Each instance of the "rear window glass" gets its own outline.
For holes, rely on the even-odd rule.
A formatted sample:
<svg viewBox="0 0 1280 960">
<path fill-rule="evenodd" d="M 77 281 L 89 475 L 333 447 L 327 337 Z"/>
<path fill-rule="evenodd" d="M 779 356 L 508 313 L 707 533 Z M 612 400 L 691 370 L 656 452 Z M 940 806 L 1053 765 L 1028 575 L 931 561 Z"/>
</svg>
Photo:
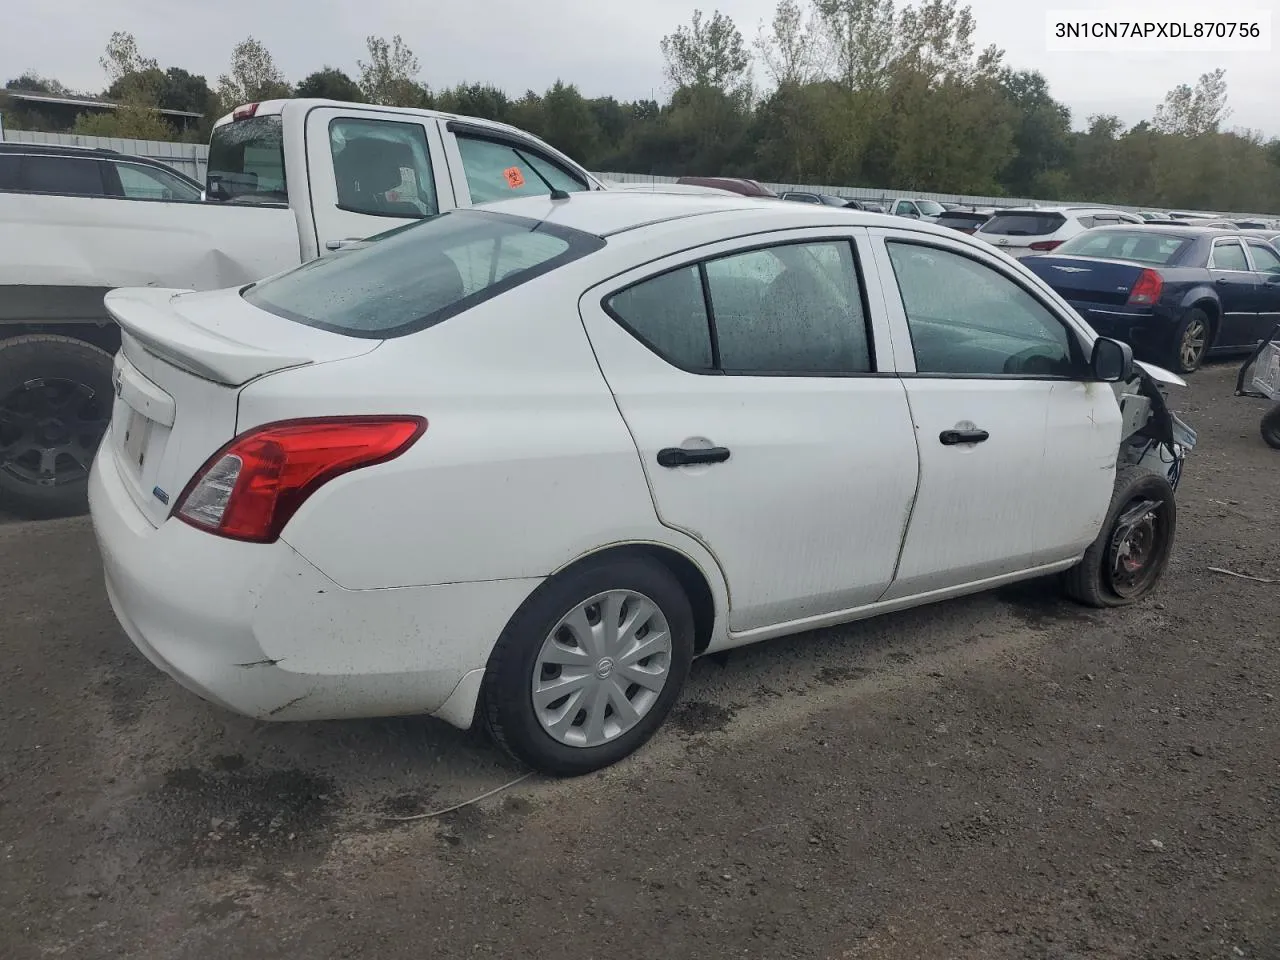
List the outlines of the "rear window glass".
<svg viewBox="0 0 1280 960">
<path fill-rule="evenodd" d="M 1065 242 L 1054 251 L 1055 255 L 1065 255 L 1126 260 L 1157 265 L 1165 265 L 1175 262 L 1191 243 L 1190 239 L 1160 235 L 1144 229 L 1130 231 L 1116 230 L 1083 233 Z"/>
<path fill-rule="evenodd" d="M 986 215 L 949 212 L 937 218 L 938 225 L 950 227 L 962 227 L 969 228 L 976 227 L 987 220 Z"/>
<path fill-rule="evenodd" d="M 604 246 L 600 237 L 535 220 L 473 210 L 455 210 L 384 233 L 332 256 L 322 257 L 245 289 L 243 296 L 251 304 L 296 322 L 352 336 L 383 339 L 422 330 Z"/>
<path fill-rule="evenodd" d="M 981 233 L 1011 236 L 1040 236 L 1055 233 L 1065 222 L 1065 217 L 1057 213 L 1029 212 L 998 213 L 982 226 Z"/>
<path fill-rule="evenodd" d="M 23 163 L 23 186 L 27 191 L 82 196 L 103 196 L 105 192 L 99 162 L 95 159 L 41 155 L 27 155 Z"/>
<path fill-rule="evenodd" d="M 207 198 L 213 200 L 232 200 L 244 202 L 287 203 L 288 198 L 284 162 L 282 120 L 278 114 L 235 121 L 216 128 L 210 139 L 207 173 Z"/>
</svg>

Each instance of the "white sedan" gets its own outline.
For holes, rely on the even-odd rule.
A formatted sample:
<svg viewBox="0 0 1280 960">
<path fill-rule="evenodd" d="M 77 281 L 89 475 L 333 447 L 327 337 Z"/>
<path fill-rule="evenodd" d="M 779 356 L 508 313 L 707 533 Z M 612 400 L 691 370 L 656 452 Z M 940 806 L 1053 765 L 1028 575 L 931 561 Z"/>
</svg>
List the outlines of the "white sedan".
<svg viewBox="0 0 1280 960">
<path fill-rule="evenodd" d="M 989 246 L 944 228 L 819 206 L 712 197 L 604 192 L 519 200 L 432 217 L 241 289 L 204 293 L 149 289 L 112 291 L 106 302 L 122 329 L 112 422 L 91 474 L 91 509 L 111 603 L 126 633 L 155 664 L 198 695 L 253 718 L 287 720 L 429 713 L 465 728 L 479 719 L 516 758 L 555 775 L 587 772 L 631 754 L 663 723 L 697 655 L 1061 572 L 1069 594 L 1100 607 L 1133 602 L 1157 585 L 1174 543 L 1174 486 L 1194 434 L 1169 413 L 1161 388 L 1120 343 L 1098 338 L 1045 283 Z"/>
</svg>

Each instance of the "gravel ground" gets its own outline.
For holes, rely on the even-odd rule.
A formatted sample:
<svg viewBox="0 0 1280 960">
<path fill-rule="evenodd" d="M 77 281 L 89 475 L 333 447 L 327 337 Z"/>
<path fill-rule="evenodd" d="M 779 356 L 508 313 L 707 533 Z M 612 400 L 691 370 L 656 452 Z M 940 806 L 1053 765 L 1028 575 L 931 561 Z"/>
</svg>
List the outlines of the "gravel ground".
<svg viewBox="0 0 1280 960">
<path fill-rule="evenodd" d="M 678 711 L 649 748 L 614 769 L 572 782 L 528 779 L 489 800 L 436 819 L 391 821 L 463 801 L 522 774 L 481 739 L 426 720 L 271 725 L 235 718 L 193 697 L 149 666 L 116 628 L 103 595 L 96 551 L 85 519 L 0 525 L 0 573 L 5 609 L 0 675 L 0 956 L 11 957 L 267 958 L 580 957 L 1061 958 L 1280 958 L 1280 712 L 1280 587 L 1211 573 L 1209 566 L 1280 580 L 1280 457 L 1258 439 L 1261 404 L 1231 397 L 1234 366 L 1205 369 L 1176 403 L 1202 435 L 1180 492 L 1179 544 L 1160 594 L 1137 608 L 1104 614 L 1067 605 L 1040 583 L 700 660 Z"/>
</svg>

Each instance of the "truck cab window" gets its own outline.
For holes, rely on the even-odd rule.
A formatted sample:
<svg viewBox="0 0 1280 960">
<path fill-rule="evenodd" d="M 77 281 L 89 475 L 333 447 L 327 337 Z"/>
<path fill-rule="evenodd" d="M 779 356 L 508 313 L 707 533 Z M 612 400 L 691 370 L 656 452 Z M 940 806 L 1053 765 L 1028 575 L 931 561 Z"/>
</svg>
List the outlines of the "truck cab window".
<svg viewBox="0 0 1280 960">
<path fill-rule="evenodd" d="M 501 142 L 459 135 L 457 139 L 472 204 L 478 204 L 525 196 L 550 195 L 549 186 L 568 192 L 587 191 L 587 184 L 531 148 L 525 148 Z"/>
<path fill-rule="evenodd" d="M 210 139 L 207 175 L 207 197 L 211 200 L 283 204 L 288 202 L 284 160 L 282 118 L 278 115 L 266 115 L 234 121 L 215 128 Z"/>
<path fill-rule="evenodd" d="M 346 118 L 338 118 L 329 123 L 329 136 L 335 174 L 339 207 L 350 212 L 389 217 L 420 218 L 439 213 L 433 170 L 424 129 L 420 123 Z"/>
</svg>

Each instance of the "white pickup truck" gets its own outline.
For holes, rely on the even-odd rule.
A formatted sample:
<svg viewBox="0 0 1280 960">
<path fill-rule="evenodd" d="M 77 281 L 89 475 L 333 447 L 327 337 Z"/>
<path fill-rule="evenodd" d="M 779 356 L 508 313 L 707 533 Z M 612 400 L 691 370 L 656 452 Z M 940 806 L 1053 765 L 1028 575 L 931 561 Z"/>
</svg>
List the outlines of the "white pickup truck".
<svg viewBox="0 0 1280 960">
<path fill-rule="evenodd" d="M 35 517 L 83 510 L 89 467 L 112 410 L 112 358 L 120 339 L 102 304 L 111 288 L 147 286 L 207 290 L 246 284 L 338 249 L 347 243 L 453 208 L 527 195 L 605 189 L 605 185 L 569 158 L 529 133 L 503 124 L 433 112 L 320 100 L 292 99 L 244 105 L 217 122 L 211 136 L 204 200 L 139 199 L 0 189 L 0 507 Z M 97 164 L 104 160 L 88 151 L 62 163 Z"/>
</svg>

